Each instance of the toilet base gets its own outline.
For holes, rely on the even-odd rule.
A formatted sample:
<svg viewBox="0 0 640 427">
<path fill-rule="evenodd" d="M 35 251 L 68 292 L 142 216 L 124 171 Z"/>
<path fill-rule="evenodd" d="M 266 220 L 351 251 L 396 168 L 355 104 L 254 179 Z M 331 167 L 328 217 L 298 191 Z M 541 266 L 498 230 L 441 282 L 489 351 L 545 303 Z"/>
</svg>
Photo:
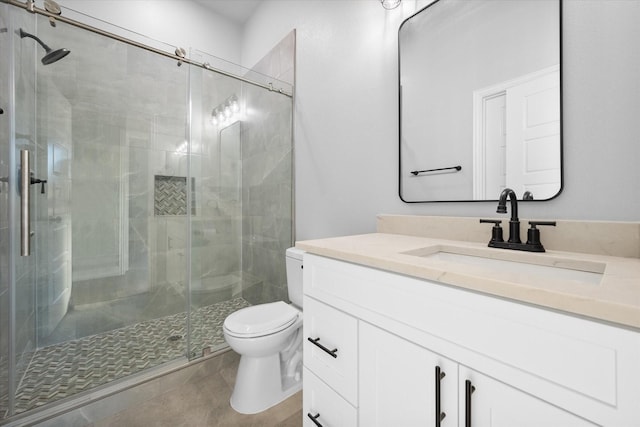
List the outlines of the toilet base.
<svg viewBox="0 0 640 427">
<path fill-rule="evenodd" d="M 281 373 L 285 371 L 281 365 L 279 352 L 271 356 L 255 358 L 245 356 L 241 357 L 238 369 L 235 386 L 230 401 L 231 407 L 238 412 L 244 414 L 253 414 L 261 412 L 281 402 L 300 390 L 302 386 L 301 372 L 297 371 L 295 375 L 282 377 Z"/>
</svg>

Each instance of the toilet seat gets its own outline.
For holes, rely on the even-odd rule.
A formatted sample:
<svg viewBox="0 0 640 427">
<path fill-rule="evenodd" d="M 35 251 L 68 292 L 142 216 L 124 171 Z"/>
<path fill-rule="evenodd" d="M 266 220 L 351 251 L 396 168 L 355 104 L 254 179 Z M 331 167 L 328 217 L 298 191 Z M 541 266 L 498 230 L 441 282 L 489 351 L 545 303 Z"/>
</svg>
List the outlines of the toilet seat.
<svg viewBox="0 0 640 427">
<path fill-rule="evenodd" d="M 241 338 L 253 338 L 273 334 L 285 329 L 294 323 L 298 317 L 300 311 L 282 301 L 272 303 L 262 304 L 245 308 L 234 312 L 225 319 L 223 327 L 229 335 Z"/>
</svg>

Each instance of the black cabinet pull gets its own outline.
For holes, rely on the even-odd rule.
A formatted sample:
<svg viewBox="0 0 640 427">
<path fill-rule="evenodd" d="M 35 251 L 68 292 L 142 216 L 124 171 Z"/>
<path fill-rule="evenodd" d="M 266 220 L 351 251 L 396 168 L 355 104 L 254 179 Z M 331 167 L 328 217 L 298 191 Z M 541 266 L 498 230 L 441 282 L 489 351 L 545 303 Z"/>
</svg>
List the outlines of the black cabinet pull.
<svg viewBox="0 0 640 427">
<path fill-rule="evenodd" d="M 443 372 L 442 372 L 440 367 L 436 365 L 435 370 L 435 427 L 441 427 L 441 421 L 446 417 L 446 413 L 441 412 L 441 380 L 447 375 Z"/>
<path fill-rule="evenodd" d="M 465 427 L 471 427 L 472 423 L 471 412 L 472 412 L 471 397 L 472 393 L 475 391 L 475 387 L 472 384 L 470 380 L 466 380 L 465 383 Z"/>
<path fill-rule="evenodd" d="M 307 414 L 307 415 L 310 420 L 311 418 L 311 420 L 315 425 L 319 427 L 323 427 L 317 420 L 318 417 L 319 419 L 320 413 L 318 413 L 314 416 L 310 413 Z"/>
<path fill-rule="evenodd" d="M 313 339 L 311 337 L 307 337 L 308 341 L 312 343 L 333 357 L 333 358 L 337 358 L 337 354 L 338 349 L 336 348 L 332 350 L 330 350 L 326 347 L 319 343 L 320 337 Z"/>
</svg>

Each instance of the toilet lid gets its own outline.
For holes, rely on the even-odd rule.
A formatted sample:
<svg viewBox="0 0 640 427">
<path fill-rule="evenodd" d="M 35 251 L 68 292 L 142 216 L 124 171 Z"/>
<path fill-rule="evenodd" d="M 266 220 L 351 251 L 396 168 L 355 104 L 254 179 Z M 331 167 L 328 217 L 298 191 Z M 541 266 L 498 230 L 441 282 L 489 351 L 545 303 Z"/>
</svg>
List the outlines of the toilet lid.
<svg viewBox="0 0 640 427">
<path fill-rule="evenodd" d="M 277 302 L 257 305 L 238 310 L 227 317 L 224 322 L 224 328 L 233 335 L 244 337 L 251 337 L 267 335 L 277 332 L 291 325 L 296 320 L 299 311 L 282 301 Z"/>
</svg>

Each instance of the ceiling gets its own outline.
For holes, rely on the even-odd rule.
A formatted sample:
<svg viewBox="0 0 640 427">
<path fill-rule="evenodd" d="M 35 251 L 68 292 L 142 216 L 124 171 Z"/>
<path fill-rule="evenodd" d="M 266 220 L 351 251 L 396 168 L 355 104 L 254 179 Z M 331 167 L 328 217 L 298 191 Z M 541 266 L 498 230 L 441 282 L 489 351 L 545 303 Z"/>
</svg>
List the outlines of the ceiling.
<svg viewBox="0 0 640 427">
<path fill-rule="evenodd" d="M 261 1 L 262 0 L 193 0 L 196 2 L 207 8 L 215 13 L 231 20 L 235 23 L 242 25 L 246 22 L 253 13 Z"/>
</svg>

